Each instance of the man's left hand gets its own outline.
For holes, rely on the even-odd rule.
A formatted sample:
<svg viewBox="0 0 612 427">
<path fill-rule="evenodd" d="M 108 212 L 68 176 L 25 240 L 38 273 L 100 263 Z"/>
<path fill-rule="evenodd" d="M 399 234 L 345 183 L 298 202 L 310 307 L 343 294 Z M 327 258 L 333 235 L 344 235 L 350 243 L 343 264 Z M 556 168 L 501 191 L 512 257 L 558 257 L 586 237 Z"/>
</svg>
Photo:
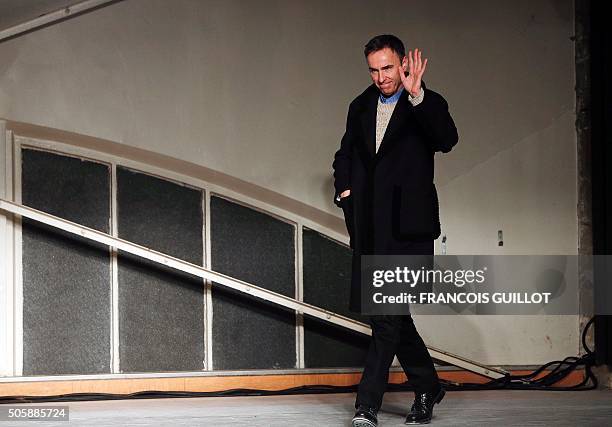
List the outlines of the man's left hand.
<svg viewBox="0 0 612 427">
<path fill-rule="evenodd" d="M 421 89 L 421 78 L 425 71 L 427 63 L 427 57 L 423 61 L 421 58 L 421 51 L 417 48 L 414 52 L 414 58 L 412 51 L 409 51 L 408 60 L 409 75 L 407 77 L 405 74 L 406 61 L 405 60 L 401 68 L 400 75 L 402 83 L 405 89 L 414 97 L 419 96 Z"/>
</svg>

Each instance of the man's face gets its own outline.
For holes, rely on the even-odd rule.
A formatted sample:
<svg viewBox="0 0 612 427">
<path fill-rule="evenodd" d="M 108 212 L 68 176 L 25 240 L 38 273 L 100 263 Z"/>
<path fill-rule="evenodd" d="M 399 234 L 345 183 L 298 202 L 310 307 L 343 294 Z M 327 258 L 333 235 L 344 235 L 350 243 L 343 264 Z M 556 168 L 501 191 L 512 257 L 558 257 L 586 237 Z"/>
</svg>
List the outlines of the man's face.
<svg viewBox="0 0 612 427">
<path fill-rule="evenodd" d="M 400 69 L 403 73 L 406 65 L 406 57 L 403 58 L 403 68 L 398 54 L 388 48 L 383 49 L 370 53 L 367 57 L 367 61 L 371 78 L 374 83 L 384 96 L 390 96 L 397 92 L 402 84 L 400 74 Z"/>
</svg>

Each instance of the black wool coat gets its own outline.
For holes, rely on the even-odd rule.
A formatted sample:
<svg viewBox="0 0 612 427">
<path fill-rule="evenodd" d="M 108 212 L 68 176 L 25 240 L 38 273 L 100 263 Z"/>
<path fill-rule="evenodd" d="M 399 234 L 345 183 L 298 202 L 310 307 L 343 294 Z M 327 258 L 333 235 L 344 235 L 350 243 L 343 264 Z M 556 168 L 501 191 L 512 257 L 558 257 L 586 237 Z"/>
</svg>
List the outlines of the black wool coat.
<svg viewBox="0 0 612 427">
<path fill-rule="evenodd" d="M 376 120 L 379 89 L 373 84 L 350 103 L 345 132 L 333 161 L 335 194 L 335 202 L 343 211 L 353 253 L 353 264 L 350 307 L 351 311 L 359 312 L 361 283 L 360 274 L 360 256 L 370 254 L 402 254 L 409 243 L 436 240 L 440 235 L 439 205 L 434 179 L 434 152 L 449 152 L 458 141 L 457 129 L 449 112 L 446 100 L 440 94 L 428 89 L 423 82 L 424 100 L 415 107 L 409 101 L 407 91 L 403 91 L 395 107 L 378 151 L 375 153 Z M 340 199 L 339 194 L 348 189 L 352 190 L 350 196 Z"/>
</svg>

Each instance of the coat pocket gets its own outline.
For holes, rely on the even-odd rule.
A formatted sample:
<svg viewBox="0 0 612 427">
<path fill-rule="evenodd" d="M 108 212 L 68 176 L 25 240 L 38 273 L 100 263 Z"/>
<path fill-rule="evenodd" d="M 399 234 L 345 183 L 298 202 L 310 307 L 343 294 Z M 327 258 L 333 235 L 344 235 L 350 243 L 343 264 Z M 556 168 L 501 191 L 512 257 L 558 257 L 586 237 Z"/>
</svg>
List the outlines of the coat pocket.
<svg viewBox="0 0 612 427">
<path fill-rule="evenodd" d="M 393 194 L 393 231 L 397 238 L 402 239 L 408 239 L 419 236 L 434 234 L 438 218 L 437 198 L 433 184 L 431 187 L 421 188 L 416 188 L 401 186 L 395 186 Z"/>
</svg>

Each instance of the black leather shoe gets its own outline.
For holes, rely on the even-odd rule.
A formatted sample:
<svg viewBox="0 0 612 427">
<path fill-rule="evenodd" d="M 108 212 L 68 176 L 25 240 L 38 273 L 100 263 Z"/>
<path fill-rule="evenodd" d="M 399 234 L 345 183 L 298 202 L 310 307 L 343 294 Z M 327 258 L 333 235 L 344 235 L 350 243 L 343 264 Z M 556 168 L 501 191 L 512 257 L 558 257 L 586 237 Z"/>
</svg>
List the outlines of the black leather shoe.
<svg viewBox="0 0 612 427">
<path fill-rule="evenodd" d="M 445 390 L 440 386 L 438 390 L 425 393 L 415 393 L 415 399 L 410 412 L 406 417 L 405 424 L 425 424 L 430 423 L 433 413 L 433 409 L 434 405 L 442 400 L 445 394 Z"/>
<path fill-rule="evenodd" d="M 352 420 L 351 427 L 378 427 L 377 416 L 377 409 L 375 408 L 364 405 L 359 405 Z"/>
</svg>

